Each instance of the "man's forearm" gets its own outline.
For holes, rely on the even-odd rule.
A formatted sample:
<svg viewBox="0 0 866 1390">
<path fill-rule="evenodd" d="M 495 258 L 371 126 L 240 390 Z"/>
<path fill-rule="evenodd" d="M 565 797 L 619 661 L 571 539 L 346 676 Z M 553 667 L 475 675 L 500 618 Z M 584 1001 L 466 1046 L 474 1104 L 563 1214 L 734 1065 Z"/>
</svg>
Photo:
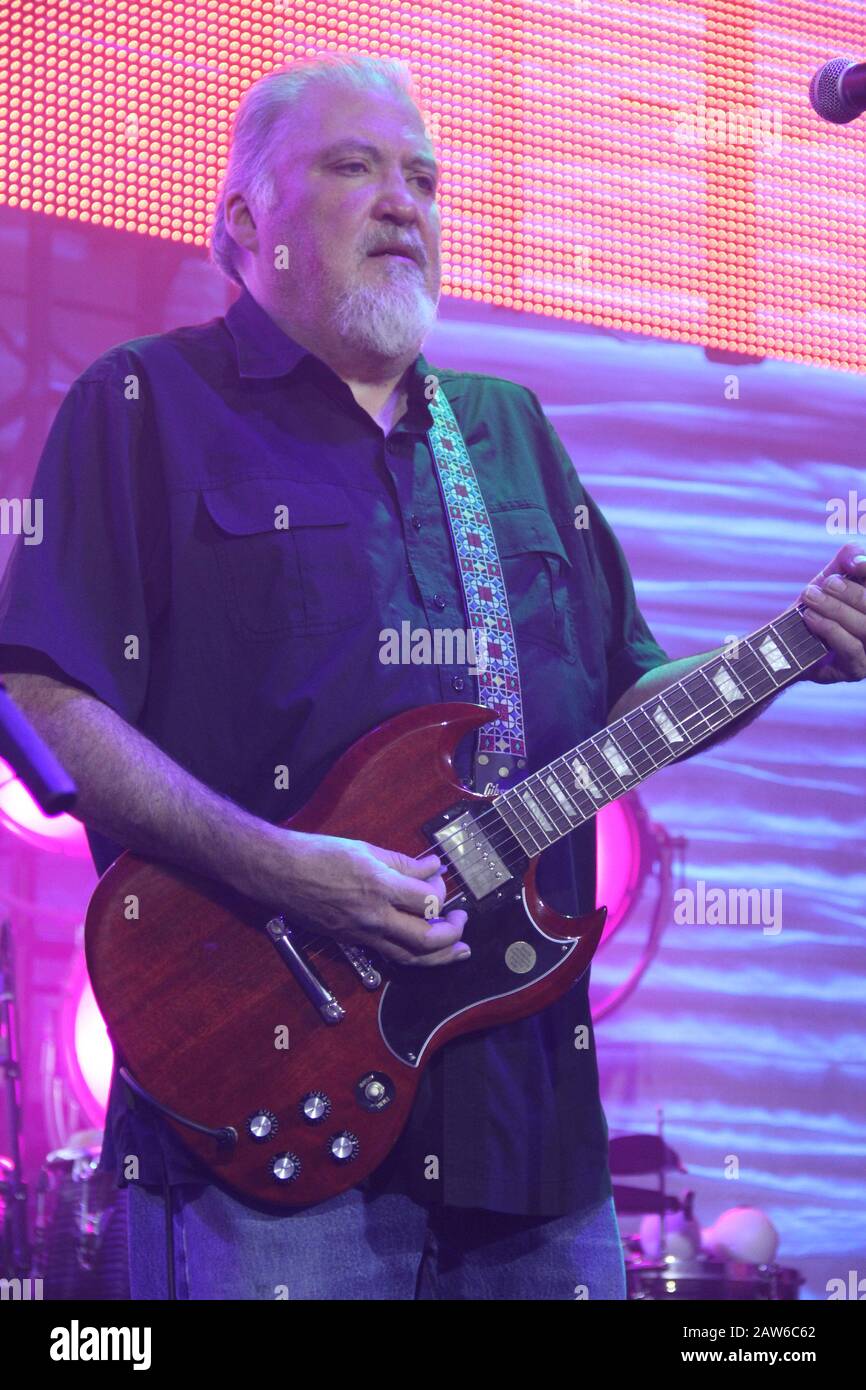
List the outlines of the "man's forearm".
<svg viewBox="0 0 866 1390">
<path fill-rule="evenodd" d="M 609 723 L 621 717 L 683 678 L 713 657 L 724 654 L 728 649 L 722 647 L 696 655 L 680 659 L 656 668 L 644 675 L 622 695 L 608 715 Z M 738 732 L 757 717 L 769 702 L 765 700 L 756 707 L 751 708 L 735 718 L 721 730 L 710 735 L 691 751 L 682 755 L 683 759 L 689 757 L 725 740 Z"/>
<path fill-rule="evenodd" d="M 74 816 L 115 842 L 145 856 L 159 858 L 224 881 L 240 891 L 254 896 L 270 839 L 280 835 L 280 858 L 284 858 L 290 840 L 305 840 L 299 833 L 279 830 L 202 784 L 96 697 L 42 675 L 9 674 L 3 677 L 9 692 L 79 786 Z"/>
</svg>

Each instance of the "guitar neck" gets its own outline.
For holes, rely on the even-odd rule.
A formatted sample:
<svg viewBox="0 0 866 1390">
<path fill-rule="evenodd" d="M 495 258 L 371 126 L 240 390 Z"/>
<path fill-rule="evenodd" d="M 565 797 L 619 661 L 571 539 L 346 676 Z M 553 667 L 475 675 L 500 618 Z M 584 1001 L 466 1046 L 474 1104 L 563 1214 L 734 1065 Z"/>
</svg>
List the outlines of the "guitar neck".
<svg viewBox="0 0 866 1390">
<path fill-rule="evenodd" d="M 527 855 L 535 855 L 594 817 L 600 809 L 635 787 L 660 768 L 685 756 L 751 709 L 757 707 L 816 663 L 829 649 L 803 622 L 801 603 L 728 648 L 507 791 L 496 797 L 493 804 Z"/>
</svg>

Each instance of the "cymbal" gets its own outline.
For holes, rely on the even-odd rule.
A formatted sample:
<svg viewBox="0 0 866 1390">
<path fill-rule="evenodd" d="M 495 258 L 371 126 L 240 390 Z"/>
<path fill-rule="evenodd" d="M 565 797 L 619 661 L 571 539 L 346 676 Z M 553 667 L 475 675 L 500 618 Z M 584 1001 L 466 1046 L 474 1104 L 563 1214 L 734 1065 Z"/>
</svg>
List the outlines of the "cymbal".
<svg viewBox="0 0 866 1390">
<path fill-rule="evenodd" d="M 641 1135 L 626 1135 L 609 1140 L 609 1160 L 611 1173 L 620 1176 L 632 1176 L 642 1174 L 658 1173 L 665 1169 L 683 1172 L 687 1171 L 678 1154 L 654 1134 Z"/>
</svg>

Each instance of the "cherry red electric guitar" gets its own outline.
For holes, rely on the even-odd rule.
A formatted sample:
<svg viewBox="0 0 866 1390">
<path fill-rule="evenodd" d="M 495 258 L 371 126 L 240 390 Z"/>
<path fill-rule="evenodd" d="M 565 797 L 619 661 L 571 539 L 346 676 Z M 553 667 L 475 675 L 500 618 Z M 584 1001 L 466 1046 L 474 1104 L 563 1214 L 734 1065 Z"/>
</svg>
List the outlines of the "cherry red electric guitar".
<svg viewBox="0 0 866 1390">
<path fill-rule="evenodd" d="M 426 969 L 388 964 L 372 953 L 305 930 L 287 901 L 269 910 L 205 879 L 125 851 L 103 876 L 92 897 L 86 920 L 86 953 L 93 989 L 114 1041 L 126 1060 L 128 1084 L 155 1104 L 194 1153 L 241 1196 L 287 1206 L 320 1202 L 358 1183 L 384 1160 L 406 1123 L 422 1071 L 436 1051 L 457 1035 L 530 1016 L 560 997 L 585 972 L 602 936 L 606 908 L 576 919 L 555 912 L 538 896 L 536 874 L 539 855 L 606 805 L 792 681 L 826 654 L 827 648 L 806 626 L 797 605 L 502 794 L 479 796 L 457 783 L 451 758 L 462 737 L 494 717 L 489 709 L 467 703 L 432 705 L 400 714 L 361 738 L 334 765 L 311 800 L 285 824 L 294 830 L 348 837 L 421 857 L 433 848 L 443 859 L 448 908 L 463 907 L 469 913 L 463 936 L 473 951 L 468 963 Z"/>
</svg>

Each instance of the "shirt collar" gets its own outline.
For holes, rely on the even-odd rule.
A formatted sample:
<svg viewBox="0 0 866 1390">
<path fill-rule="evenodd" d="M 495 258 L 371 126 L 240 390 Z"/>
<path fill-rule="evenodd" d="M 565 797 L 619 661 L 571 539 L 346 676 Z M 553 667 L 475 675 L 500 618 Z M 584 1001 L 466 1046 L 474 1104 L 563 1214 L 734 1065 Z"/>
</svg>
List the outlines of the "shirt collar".
<svg viewBox="0 0 866 1390">
<path fill-rule="evenodd" d="M 285 333 L 244 287 L 240 296 L 229 308 L 224 317 L 235 344 L 240 377 L 271 378 L 289 373 L 309 351 Z"/>
<path fill-rule="evenodd" d="M 239 297 L 226 312 L 224 318 L 235 344 L 239 373 L 242 378 L 272 378 L 290 373 L 304 357 L 317 357 L 286 333 L 257 302 L 245 286 Z M 424 355 L 419 353 L 409 371 L 406 415 L 402 418 L 408 424 L 418 420 L 426 429 L 432 422 L 426 396 L 426 378 L 435 374 Z M 453 398 L 460 390 L 459 382 L 449 382 L 448 397 Z"/>
</svg>

